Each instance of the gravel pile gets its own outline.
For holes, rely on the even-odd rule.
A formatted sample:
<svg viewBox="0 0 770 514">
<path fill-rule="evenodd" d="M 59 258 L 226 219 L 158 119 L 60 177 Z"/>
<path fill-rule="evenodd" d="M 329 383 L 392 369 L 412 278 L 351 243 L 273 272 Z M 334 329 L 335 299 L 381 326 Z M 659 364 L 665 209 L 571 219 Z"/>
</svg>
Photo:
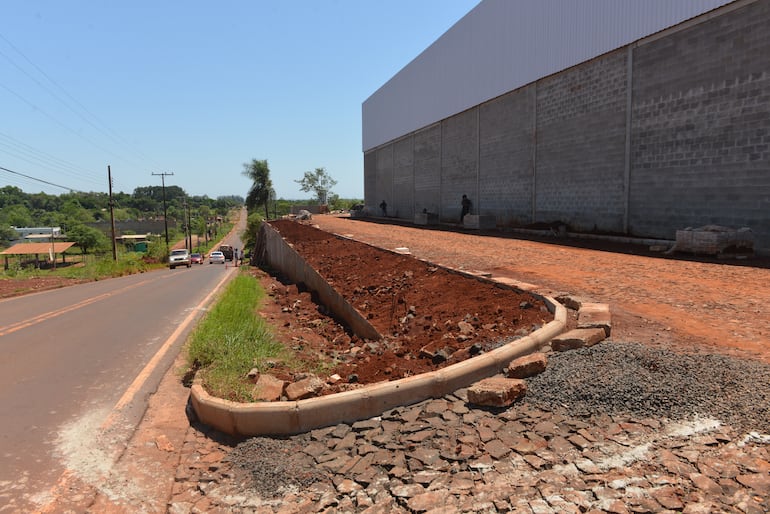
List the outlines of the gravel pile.
<svg viewBox="0 0 770 514">
<path fill-rule="evenodd" d="M 256 491 L 264 498 L 279 498 L 288 492 L 302 491 L 316 482 L 329 480 L 326 474 L 316 469 L 313 459 L 301 450 L 311 441 L 308 435 L 304 434 L 287 438 L 269 437 L 253 437 L 237 445 L 227 458 L 234 466 L 247 472 L 251 479 L 250 488 Z"/>
<path fill-rule="evenodd" d="M 571 415 L 584 416 L 604 413 L 609 415 L 628 414 L 641 418 L 660 417 L 678 421 L 698 417 L 715 418 L 742 431 L 757 431 L 765 434 L 770 433 L 770 366 L 761 362 L 745 360 L 714 354 L 681 354 L 636 343 L 606 343 L 591 347 L 550 355 L 547 371 L 528 380 L 526 401 L 532 405 L 547 410 L 565 408 Z"/>
</svg>

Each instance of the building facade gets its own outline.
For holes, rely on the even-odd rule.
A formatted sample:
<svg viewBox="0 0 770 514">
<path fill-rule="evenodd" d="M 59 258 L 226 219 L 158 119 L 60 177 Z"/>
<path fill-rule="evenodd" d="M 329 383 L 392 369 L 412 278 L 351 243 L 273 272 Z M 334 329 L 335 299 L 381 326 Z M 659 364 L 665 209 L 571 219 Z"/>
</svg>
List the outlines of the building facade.
<svg viewBox="0 0 770 514">
<path fill-rule="evenodd" d="M 437 214 L 441 222 L 459 222 L 462 194 L 472 198 L 474 214 L 493 216 L 499 228 L 558 222 L 580 230 L 673 240 L 676 230 L 712 224 L 752 229 L 758 250 L 770 248 L 770 0 L 691 1 L 579 0 L 485 0 L 366 101 L 363 106 L 365 207 L 374 213 L 382 199 L 387 202 L 389 214 L 407 220 L 424 211 Z"/>
</svg>

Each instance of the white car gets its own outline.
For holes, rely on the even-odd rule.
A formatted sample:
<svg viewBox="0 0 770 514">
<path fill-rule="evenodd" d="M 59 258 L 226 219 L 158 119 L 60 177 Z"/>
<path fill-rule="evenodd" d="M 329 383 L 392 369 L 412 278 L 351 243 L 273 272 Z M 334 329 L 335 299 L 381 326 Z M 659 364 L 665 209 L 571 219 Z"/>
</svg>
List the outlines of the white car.
<svg viewBox="0 0 770 514">
<path fill-rule="evenodd" d="M 225 264 L 225 255 L 220 251 L 214 251 L 210 253 L 209 258 L 209 264 L 217 263 L 220 264 Z"/>
<path fill-rule="evenodd" d="M 185 266 L 190 269 L 191 265 L 191 259 L 190 252 L 186 249 L 176 249 L 171 251 L 169 258 L 169 265 L 172 270 L 178 266 Z"/>
</svg>

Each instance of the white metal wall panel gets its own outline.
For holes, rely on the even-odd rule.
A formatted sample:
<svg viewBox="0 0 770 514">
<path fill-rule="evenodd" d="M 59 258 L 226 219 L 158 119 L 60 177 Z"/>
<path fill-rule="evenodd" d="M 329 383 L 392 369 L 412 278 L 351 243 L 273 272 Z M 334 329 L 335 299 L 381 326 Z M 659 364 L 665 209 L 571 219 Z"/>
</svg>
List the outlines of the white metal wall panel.
<svg viewBox="0 0 770 514">
<path fill-rule="evenodd" d="M 484 0 L 364 102 L 362 108 L 362 144 L 365 151 L 546 76 L 623 46 L 733 1 L 729 0 Z"/>
</svg>

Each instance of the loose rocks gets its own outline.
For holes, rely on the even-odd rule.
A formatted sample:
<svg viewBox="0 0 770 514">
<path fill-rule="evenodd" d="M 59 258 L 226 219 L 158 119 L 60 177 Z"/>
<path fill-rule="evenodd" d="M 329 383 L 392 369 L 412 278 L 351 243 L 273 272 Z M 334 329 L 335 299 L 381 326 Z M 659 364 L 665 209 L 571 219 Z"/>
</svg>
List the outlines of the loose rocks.
<svg viewBox="0 0 770 514">
<path fill-rule="evenodd" d="M 770 508 L 770 416 L 767 412 L 770 366 L 713 355 L 682 355 L 641 345 L 605 342 L 590 348 L 549 355 L 547 371 L 528 380 L 526 397 L 505 409 L 476 408 L 469 404 L 466 391 L 392 410 L 373 419 L 316 430 L 308 434 L 286 438 L 252 438 L 233 446 L 218 444 L 203 434 L 190 431 L 170 511 L 221 510 L 248 512 L 621 512 L 767 512 Z M 207 454 L 224 451 L 229 454 L 221 465 L 212 466 Z"/>
</svg>

